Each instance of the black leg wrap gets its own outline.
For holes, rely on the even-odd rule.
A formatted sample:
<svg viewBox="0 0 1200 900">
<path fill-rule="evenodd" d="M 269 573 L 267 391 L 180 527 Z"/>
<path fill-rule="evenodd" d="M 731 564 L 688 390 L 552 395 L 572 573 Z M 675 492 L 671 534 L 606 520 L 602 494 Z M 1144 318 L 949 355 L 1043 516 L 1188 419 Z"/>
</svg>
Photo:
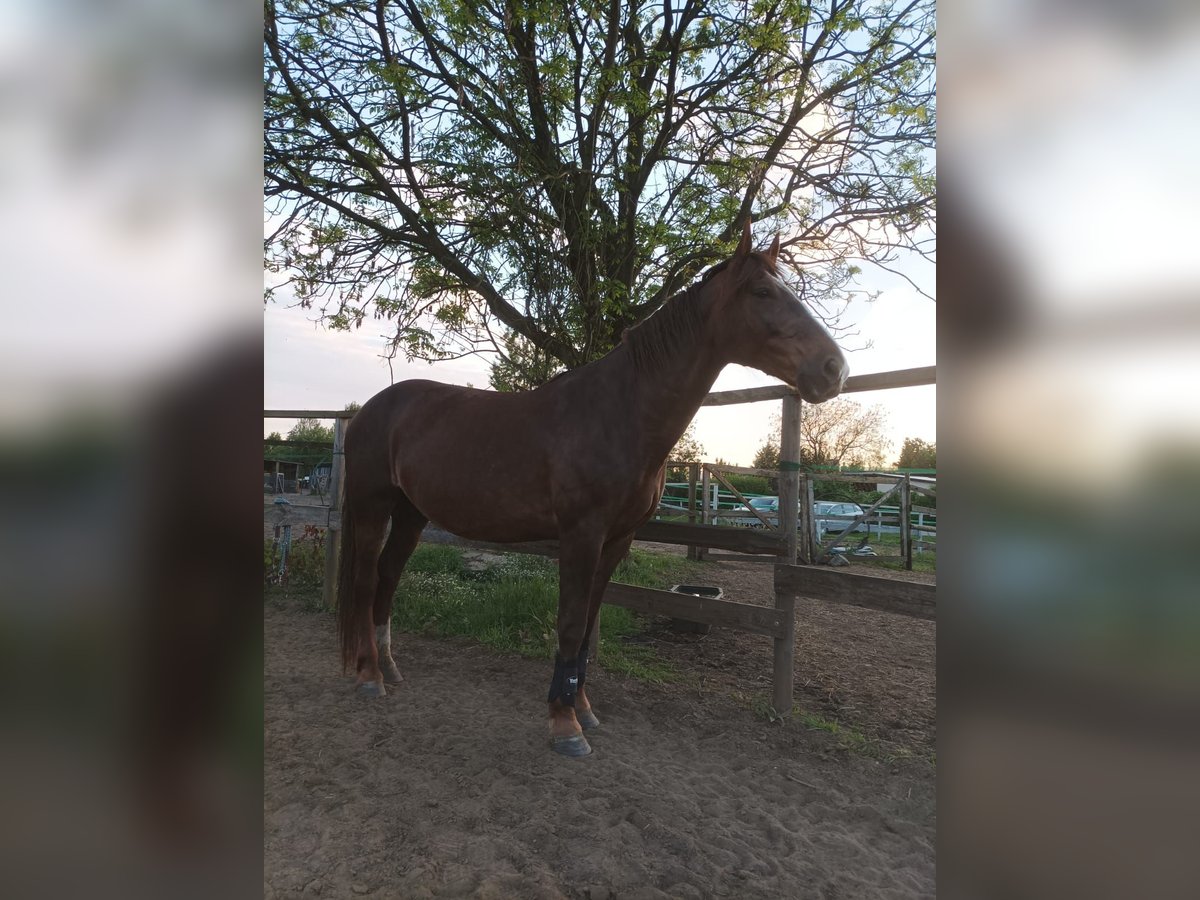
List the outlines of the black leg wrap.
<svg viewBox="0 0 1200 900">
<path fill-rule="evenodd" d="M 554 673 L 548 697 L 548 703 L 559 699 L 565 706 L 574 707 L 576 694 L 578 688 L 582 682 L 581 674 L 582 670 L 577 660 L 563 661 L 556 654 Z M 582 668 L 586 669 L 586 659 Z"/>
<path fill-rule="evenodd" d="M 579 658 L 577 667 L 578 675 L 577 683 L 580 688 L 584 686 L 586 679 L 588 660 L 586 652 L 586 640 L 585 642 L 585 650 Z"/>
</svg>

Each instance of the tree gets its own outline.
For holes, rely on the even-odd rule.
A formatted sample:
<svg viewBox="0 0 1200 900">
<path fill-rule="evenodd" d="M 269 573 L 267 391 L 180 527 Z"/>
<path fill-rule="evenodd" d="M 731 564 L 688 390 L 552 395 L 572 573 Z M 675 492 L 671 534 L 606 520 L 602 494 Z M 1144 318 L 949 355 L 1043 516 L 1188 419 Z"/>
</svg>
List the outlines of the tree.
<svg viewBox="0 0 1200 900">
<path fill-rule="evenodd" d="M 513 332 L 504 335 L 501 340 L 504 350 L 497 362 L 493 364 L 489 377 L 489 385 L 496 391 L 516 391 L 532 389 L 550 380 L 561 368 L 561 363 L 547 352 L 524 340 Z"/>
<path fill-rule="evenodd" d="M 768 438 L 757 450 L 752 461 L 752 468 L 770 469 L 779 470 L 780 448 L 774 436 Z"/>
<path fill-rule="evenodd" d="M 674 462 L 702 462 L 705 451 L 703 446 L 697 439 L 695 433 L 695 422 L 689 424 L 668 456 L 668 460 Z M 667 481 L 674 482 L 686 481 L 688 477 L 687 468 L 675 467 L 667 469 Z"/>
<path fill-rule="evenodd" d="M 689 424 L 687 428 L 681 436 L 667 458 L 672 461 L 687 462 L 702 462 L 705 451 L 704 447 L 697 439 L 695 433 L 695 422 Z"/>
<path fill-rule="evenodd" d="M 778 431 L 769 436 L 756 452 L 751 463 L 753 468 L 779 470 L 780 450 L 778 439 Z M 774 477 L 767 477 L 768 491 L 778 492 L 778 479 Z"/>
<path fill-rule="evenodd" d="M 289 432 L 288 441 L 315 443 L 333 443 L 333 426 L 322 425 L 318 419 L 312 418 L 300 418 Z"/>
<path fill-rule="evenodd" d="M 936 444 L 927 442 L 918 438 L 905 438 L 897 463 L 896 468 L 936 469 Z"/>
<path fill-rule="evenodd" d="M 831 324 L 862 260 L 887 266 L 903 252 L 932 258 L 935 194 L 932 154 L 935 133 L 934 0 L 829 0 L 828 4 L 691 0 L 681 3 L 531 0 L 527 3 L 455 4 L 418 0 L 271 0 L 264 13 L 264 172 L 271 231 L 265 242 L 265 263 L 274 277 L 268 297 L 287 287 L 303 306 L 317 306 L 333 328 L 353 328 L 372 318 L 392 322 L 390 353 L 433 360 L 493 349 L 508 368 L 497 376 L 500 387 L 533 383 L 601 356 L 634 324 L 732 250 L 747 218 L 783 235 L 785 260 L 806 272 L 796 287 Z"/>
<path fill-rule="evenodd" d="M 882 466 L 888 444 L 883 432 L 887 415 L 878 405 L 865 409 L 857 402 L 841 397 L 819 404 L 802 403 L 801 411 L 800 465 L 809 469 Z M 781 433 L 781 415 L 775 411 L 770 418 L 770 433 L 754 457 L 754 467 L 779 469 L 780 456 L 779 437 Z"/>
<path fill-rule="evenodd" d="M 837 468 L 848 467 L 865 468 L 882 466 L 888 445 L 883 430 L 886 423 L 886 414 L 878 404 L 866 409 L 855 401 L 840 397 L 820 404 L 803 403 L 801 410 L 801 463 L 815 468 L 830 467 Z"/>
<path fill-rule="evenodd" d="M 271 431 L 265 440 L 264 449 L 264 459 L 275 460 L 290 460 L 289 448 L 273 442 L 279 442 L 283 441 L 282 435 L 277 431 Z"/>
<path fill-rule="evenodd" d="M 291 462 L 298 462 L 310 466 L 329 459 L 333 440 L 333 427 L 323 425 L 316 418 L 301 418 L 288 433 L 287 443 L 277 444 L 267 443 L 264 452 L 265 458 Z M 284 441 L 279 432 L 275 431 L 269 434 L 266 441 Z"/>
</svg>

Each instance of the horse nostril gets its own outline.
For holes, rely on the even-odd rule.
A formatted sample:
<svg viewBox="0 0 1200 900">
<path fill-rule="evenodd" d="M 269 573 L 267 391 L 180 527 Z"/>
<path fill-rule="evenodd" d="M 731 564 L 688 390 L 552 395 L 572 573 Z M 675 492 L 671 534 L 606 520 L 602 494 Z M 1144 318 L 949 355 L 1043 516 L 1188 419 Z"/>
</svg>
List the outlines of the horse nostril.
<svg viewBox="0 0 1200 900">
<path fill-rule="evenodd" d="M 831 356 L 826 361 L 823 367 L 823 371 L 831 380 L 840 382 L 844 381 L 846 373 L 846 366 L 844 361 L 841 357 Z"/>
</svg>

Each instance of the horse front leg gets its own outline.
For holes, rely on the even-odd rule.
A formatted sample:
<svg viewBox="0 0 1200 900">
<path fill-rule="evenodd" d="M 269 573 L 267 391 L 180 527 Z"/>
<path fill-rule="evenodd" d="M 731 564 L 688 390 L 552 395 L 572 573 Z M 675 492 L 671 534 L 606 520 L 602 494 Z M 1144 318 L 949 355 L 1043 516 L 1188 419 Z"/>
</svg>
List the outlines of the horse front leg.
<svg viewBox="0 0 1200 900">
<path fill-rule="evenodd" d="M 579 689 L 576 697 L 575 710 L 577 720 L 584 731 L 598 727 L 600 723 L 592 708 L 586 687 L 587 670 L 593 644 L 598 636 L 599 616 L 605 590 L 616 568 L 625 557 L 633 541 L 633 532 L 626 536 L 609 541 L 604 545 L 589 593 L 588 616 L 583 645 L 579 675 Z"/>
<path fill-rule="evenodd" d="M 549 712 L 549 736 L 552 750 L 568 757 L 581 757 L 590 754 L 591 748 L 584 736 L 575 710 L 579 694 L 581 668 L 586 672 L 586 651 L 585 641 L 592 584 L 602 555 L 603 534 L 581 529 L 560 536 L 558 631 L 558 650 L 548 698 Z"/>
</svg>

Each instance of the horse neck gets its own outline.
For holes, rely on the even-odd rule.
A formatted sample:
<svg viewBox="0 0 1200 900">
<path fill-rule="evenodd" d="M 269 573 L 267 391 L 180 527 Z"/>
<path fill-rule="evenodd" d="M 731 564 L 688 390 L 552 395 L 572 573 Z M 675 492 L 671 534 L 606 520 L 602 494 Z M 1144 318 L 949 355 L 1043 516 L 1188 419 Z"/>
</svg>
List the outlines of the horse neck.
<svg viewBox="0 0 1200 900">
<path fill-rule="evenodd" d="M 628 399 L 627 408 L 637 415 L 641 424 L 636 452 L 657 468 L 663 463 L 688 426 L 726 363 L 719 350 L 720 342 L 712 333 L 706 321 L 697 334 L 677 338 L 674 345 L 677 351 L 656 360 L 650 365 L 634 365 L 632 352 L 625 347 L 620 362 L 625 370 L 624 386 Z"/>
</svg>

